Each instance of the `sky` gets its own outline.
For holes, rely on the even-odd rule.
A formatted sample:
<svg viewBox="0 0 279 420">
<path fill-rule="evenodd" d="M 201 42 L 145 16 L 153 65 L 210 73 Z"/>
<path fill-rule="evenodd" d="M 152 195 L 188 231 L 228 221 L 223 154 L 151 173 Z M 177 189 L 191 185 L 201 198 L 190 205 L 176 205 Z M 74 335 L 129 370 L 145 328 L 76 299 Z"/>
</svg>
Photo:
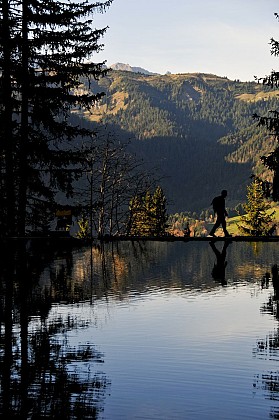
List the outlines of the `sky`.
<svg viewBox="0 0 279 420">
<path fill-rule="evenodd" d="M 194 72 L 209 73 L 228 78 L 232 80 L 250 81 L 254 80 L 254 76 L 260 77 L 270 74 L 271 70 L 279 70 L 279 57 L 270 55 L 270 39 L 279 40 L 279 22 L 274 15 L 275 11 L 279 13 L 279 0 L 114 0 L 110 8 L 103 14 L 96 14 L 94 20 L 94 26 L 99 29 L 108 26 L 107 32 L 101 41 L 104 45 L 103 51 L 99 53 L 92 59 L 96 62 L 106 60 L 108 66 L 120 62 L 136 67 L 141 67 L 155 73 L 164 74 L 168 72 L 174 73 L 190 73 Z"/>
</svg>

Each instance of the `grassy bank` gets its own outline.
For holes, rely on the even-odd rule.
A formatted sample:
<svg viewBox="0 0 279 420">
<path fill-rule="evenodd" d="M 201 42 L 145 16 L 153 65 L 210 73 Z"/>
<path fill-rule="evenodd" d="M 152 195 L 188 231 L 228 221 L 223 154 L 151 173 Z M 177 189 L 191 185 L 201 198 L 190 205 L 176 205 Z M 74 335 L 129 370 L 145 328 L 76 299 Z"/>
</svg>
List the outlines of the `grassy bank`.
<svg viewBox="0 0 279 420">
<path fill-rule="evenodd" d="M 233 236 L 237 235 L 240 235 L 240 232 L 238 226 L 241 222 L 241 216 L 238 216 L 227 219 L 227 223 L 228 230 Z M 275 211 L 274 219 L 274 223 L 277 224 L 277 232 L 274 234 L 279 234 L 279 205 L 273 205 L 269 212 L 270 213 L 274 211 Z"/>
</svg>

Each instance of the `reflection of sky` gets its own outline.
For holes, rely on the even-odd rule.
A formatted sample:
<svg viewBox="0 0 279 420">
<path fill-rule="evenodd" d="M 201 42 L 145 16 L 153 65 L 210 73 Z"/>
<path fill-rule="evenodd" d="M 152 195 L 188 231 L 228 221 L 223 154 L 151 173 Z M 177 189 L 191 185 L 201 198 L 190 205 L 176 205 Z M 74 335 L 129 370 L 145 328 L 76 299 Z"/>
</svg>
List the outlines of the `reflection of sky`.
<svg viewBox="0 0 279 420">
<path fill-rule="evenodd" d="M 94 312 L 97 317 L 97 323 L 77 332 L 71 337 L 74 343 L 90 342 L 104 354 L 105 363 L 100 368 L 112 382 L 111 395 L 106 399 L 105 410 L 105 418 L 109 419 L 158 418 L 183 419 L 187 418 L 224 419 L 246 418 L 242 416 L 244 409 L 252 419 L 268 417 L 269 405 L 263 398 L 260 392 L 253 393 L 253 377 L 264 369 L 274 368 L 274 363 L 253 357 L 252 353 L 258 339 L 263 337 L 275 326 L 270 315 L 260 315 L 260 304 L 268 299 L 269 290 L 260 290 L 260 285 L 252 284 L 245 287 L 231 288 L 221 288 L 217 291 L 201 295 L 197 294 L 158 292 L 150 295 L 131 297 L 129 301 L 122 303 L 100 301 L 95 303 Z M 76 318 L 94 319 L 91 306 L 84 304 L 73 308 Z"/>
<path fill-rule="evenodd" d="M 93 271 L 90 275 L 90 255 L 88 251 L 77 252 L 74 258 L 72 285 L 76 282 L 86 290 L 97 291 L 97 296 L 92 294 L 82 302 L 69 305 L 59 303 L 52 306 L 50 317 L 73 318 L 78 327 L 69 332 L 68 337 L 70 346 L 90 345 L 103 354 L 104 363 L 92 367 L 90 362 L 83 364 L 83 369 L 90 371 L 97 370 L 104 373 L 111 383 L 110 391 L 106 398 L 104 419 L 109 420 L 142 418 L 147 419 L 228 419 L 245 418 L 262 419 L 269 417 L 271 403 L 265 396 L 260 386 L 254 387 L 256 377 L 260 378 L 263 373 L 277 370 L 278 357 L 274 351 L 272 360 L 257 353 L 257 342 L 273 332 L 278 324 L 271 314 L 260 312 L 273 290 L 271 281 L 269 289 L 261 288 L 262 277 L 278 259 L 277 244 L 264 244 L 256 249 L 249 244 L 233 243 L 228 247 L 226 255 L 226 274 L 227 286 L 223 286 L 210 275 L 217 257 L 207 243 L 199 243 L 154 243 L 144 246 L 144 252 L 127 244 L 119 244 L 119 253 L 111 258 L 109 246 L 106 255 L 106 278 L 102 277 L 102 257 L 94 250 L 93 261 Z M 215 244 L 221 251 L 223 242 Z M 112 262 L 117 264 L 116 270 Z"/>
</svg>

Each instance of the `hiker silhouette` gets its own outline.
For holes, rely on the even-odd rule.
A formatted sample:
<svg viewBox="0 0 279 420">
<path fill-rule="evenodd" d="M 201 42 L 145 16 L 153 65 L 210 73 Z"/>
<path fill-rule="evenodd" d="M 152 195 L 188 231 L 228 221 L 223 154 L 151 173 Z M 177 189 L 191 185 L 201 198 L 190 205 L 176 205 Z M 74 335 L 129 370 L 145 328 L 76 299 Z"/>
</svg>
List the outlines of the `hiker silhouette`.
<svg viewBox="0 0 279 420">
<path fill-rule="evenodd" d="M 226 218 L 228 214 L 225 207 L 225 199 L 227 196 L 227 190 L 222 190 L 220 196 L 215 197 L 212 201 L 213 208 L 214 212 L 217 216 L 216 222 L 215 223 L 209 234 L 209 236 L 215 236 L 215 232 L 218 228 L 221 225 L 223 229 L 225 237 L 231 237 L 231 236 L 227 230 L 226 225 Z"/>
</svg>

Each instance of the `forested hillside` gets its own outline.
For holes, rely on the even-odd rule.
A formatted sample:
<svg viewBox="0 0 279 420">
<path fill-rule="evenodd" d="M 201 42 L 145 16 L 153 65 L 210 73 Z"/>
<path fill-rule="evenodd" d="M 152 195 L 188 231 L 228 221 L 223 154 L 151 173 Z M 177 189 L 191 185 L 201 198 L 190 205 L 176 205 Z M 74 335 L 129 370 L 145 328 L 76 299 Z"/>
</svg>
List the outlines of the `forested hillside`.
<svg viewBox="0 0 279 420">
<path fill-rule="evenodd" d="M 273 141 L 266 131 L 257 127 L 252 117 L 254 113 L 267 115 L 269 110 L 278 108 L 278 92 L 256 83 L 244 83 L 206 74 L 147 75 L 122 71 L 112 71 L 98 82 L 92 80 L 89 86 L 86 82 L 84 88 L 94 92 L 103 91 L 107 94 L 102 101 L 83 116 L 96 124 L 105 123 L 113 133 L 124 141 L 131 140 L 131 149 L 144 158 L 148 166 L 156 168 L 156 175 L 163 178 L 160 182 L 169 200 L 169 212 L 189 211 L 199 211 L 210 206 L 212 197 L 225 187 L 228 191 L 228 206 L 233 207 L 245 199 L 247 185 L 251 181 L 250 177 L 252 173 L 268 175 L 260 162 L 260 156 L 271 150 Z"/>
</svg>

